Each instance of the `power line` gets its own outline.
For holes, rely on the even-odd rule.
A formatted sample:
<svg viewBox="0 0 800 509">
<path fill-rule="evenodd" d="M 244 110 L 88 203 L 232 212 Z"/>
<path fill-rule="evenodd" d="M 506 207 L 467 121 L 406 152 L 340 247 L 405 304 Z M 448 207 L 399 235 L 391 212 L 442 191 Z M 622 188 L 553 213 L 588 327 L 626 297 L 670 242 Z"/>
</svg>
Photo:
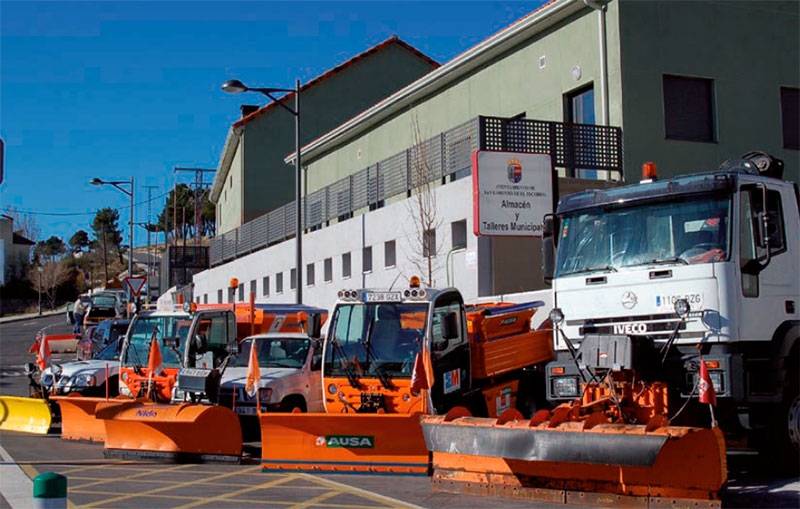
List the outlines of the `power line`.
<svg viewBox="0 0 800 509">
<path fill-rule="evenodd" d="M 46 212 L 17 209 L 11 206 L 5 206 L 5 213 L 15 213 L 23 215 L 40 216 L 56 216 L 60 217 L 71 216 L 90 216 L 95 215 L 102 209 L 95 209 L 94 211 L 82 212 L 66 212 L 62 213 L 58 212 Z M 148 204 L 153 200 L 168 196 L 170 192 L 165 192 L 161 194 L 142 202 L 134 204 L 139 205 Z M 129 205 L 119 207 L 115 207 L 118 210 L 130 209 Z M 107 207 L 110 208 L 115 208 L 113 207 Z"/>
</svg>

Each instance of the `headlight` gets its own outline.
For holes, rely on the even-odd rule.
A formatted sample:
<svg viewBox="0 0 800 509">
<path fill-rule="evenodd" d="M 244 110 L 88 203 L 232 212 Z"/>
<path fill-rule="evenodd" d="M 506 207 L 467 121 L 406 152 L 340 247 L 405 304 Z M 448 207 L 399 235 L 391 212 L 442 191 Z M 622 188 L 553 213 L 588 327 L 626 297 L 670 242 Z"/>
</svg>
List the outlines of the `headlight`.
<svg viewBox="0 0 800 509">
<path fill-rule="evenodd" d="M 578 397 L 578 385 L 577 378 L 573 377 L 561 377 L 553 379 L 553 392 L 556 397 Z"/>
<path fill-rule="evenodd" d="M 674 308 L 676 314 L 681 318 L 685 318 L 689 313 L 690 309 L 690 305 L 686 299 L 679 299 L 675 301 Z"/>
<path fill-rule="evenodd" d="M 724 393 L 724 386 L 722 380 L 722 372 L 718 371 L 710 371 L 709 375 L 716 394 Z"/>
<path fill-rule="evenodd" d="M 271 388 L 260 388 L 259 391 L 259 399 L 260 404 L 264 404 L 270 401 L 271 397 L 272 397 L 273 389 Z"/>
<path fill-rule="evenodd" d="M 551 310 L 550 314 L 550 318 L 554 326 L 560 326 L 564 319 L 564 315 L 561 309 L 556 307 Z"/>
<path fill-rule="evenodd" d="M 338 389 L 336 385 L 337 384 L 332 383 L 328 385 L 327 389 L 330 394 L 334 395 L 337 393 Z"/>
<path fill-rule="evenodd" d="M 44 374 L 41 379 L 42 384 L 46 386 L 49 386 L 53 384 L 54 378 L 52 374 Z"/>
<path fill-rule="evenodd" d="M 78 387 L 91 387 L 96 385 L 96 383 L 94 375 L 90 373 L 82 373 L 76 375 L 70 379 L 71 385 Z"/>
</svg>

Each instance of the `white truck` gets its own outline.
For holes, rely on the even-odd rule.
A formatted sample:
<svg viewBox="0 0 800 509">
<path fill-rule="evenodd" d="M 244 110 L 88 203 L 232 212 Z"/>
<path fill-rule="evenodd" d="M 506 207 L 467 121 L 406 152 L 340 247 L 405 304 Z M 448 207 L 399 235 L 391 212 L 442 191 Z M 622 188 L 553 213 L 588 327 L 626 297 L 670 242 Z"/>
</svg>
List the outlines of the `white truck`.
<svg viewBox="0 0 800 509">
<path fill-rule="evenodd" d="M 123 337 L 118 337 L 99 351 L 95 357 L 88 360 L 73 361 L 61 364 L 53 364 L 42 372 L 42 384 L 50 395 L 65 395 L 73 393 L 77 393 L 83 396 L 105 396 L 107 392 L 110 397 L 116 397 L 119 391 L 118 377 L 119 373 L 120 343 Z"/>
<path fill-rule="evenodd" d="M 547 398 L 554 404 L 581 398 L 581 389 L 596 373 L 595 367 L 633 368 L 641 379 L 668 383 L 671 423 L 706 426 L 710 423 L 709 410 L 697 402 L 700 354 L 708 367 L 717 398 L 716 417 L 725 432 L 751 432 L 759 447 L 770 452 L 770 465 L 795 469 L 800 455 L 800 379 L 798 375 L 800 324 L 800 261 L 800 221 L 797 184 L 782 180 L 783 162 L 759 151 L 725 162 L 717 171 L 676 177 L 661 181 L 651 178 L 640 183 L 604 190 L 593 190 L 562 197 L 555 214 L 545 218 L 544 259 L 545 278 L 551 280 L 554 293 L 553 325 L 556 360 L 546 368 Z M 597 355 L 592 361 L 580 347 L 584 344 Z M 624 351 L 611 352 L 609 346 L 625 346 Z"/>
<path fill-rule="evenodd" d="M 322 350 L 319 340 L 311 338 L 303 332 L 273 332 L 252 336 L 244 339 L 240 345 L 241 351 L 236 357 L 232 358 L 222 376 L 220 391 L 220 404 L 233 408 L 235 412 L 241 416 L 256 416 L 256 398 L 261 406 L 261 412 L 291 412 L 296 409 L 303 412 L 323 412 L 321 377 Z M 248 395 L 245 389 L 250 351 L 254 344 L 257 349 L 260 377 L 258 397 Z"/>
</svg>

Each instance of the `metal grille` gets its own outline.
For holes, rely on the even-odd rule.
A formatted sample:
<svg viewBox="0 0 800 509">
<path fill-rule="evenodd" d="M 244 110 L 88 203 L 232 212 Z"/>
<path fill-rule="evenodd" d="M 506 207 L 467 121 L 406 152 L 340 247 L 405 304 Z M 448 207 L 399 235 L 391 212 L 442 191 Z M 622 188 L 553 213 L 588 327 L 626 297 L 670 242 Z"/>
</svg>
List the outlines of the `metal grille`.
<svg viewBox="0 0 800 509">
<path fill-rule="evenodd" d="M 352 208 L 351 201 L 351 192 L 350 188 L 351 178 L 347 177 L 329 186 L 327 218 L 337 218 L 345 215 L 351 212 Z"/>
<path fill-rule="evenodd" d="M 368 177 L 369 169 L 367 168 L 352 175 L 352 185 L 351 189 L 352 197 L 352 205 L 354 211 L 367 206 L 369 202 L 368 188 L 369 184 L 369 179 Z"/>
<path fill-rule="evenodd" d="M 604 170 L 615 174 L 620 181 L 623 175 L 622 158 L 622 134 L 620 128 L 615 127 L 581 124 L 573 124 L 527 119 L 513 119 L 478 116 L 481 135 L 481 150 L 549 154 L 553 158 L 554 166 L 567 169 L 568 176 L 574 176 L 576 169 Z"/>
<path fill-rule="evenodd" d="M 407 170 L 407 161 L 406 152 L 397 154 L 383 161 L 379 165 L 379 183 L 380 183 L 378 195 L 380 199 L 385 199 L 389 197 L 403 193 L 407 190 L 406 174 Z"/>
<path fill-rule="evenodd" d="M 306 211 L 307 225 L 310 227 L 315 227 L 324 223 L 327 219 L 326 215 L 327 207 L 327 196 L 328 188 L 322 188 L 310 194 L 307 199 L 307 206 Z"/>
</svg>

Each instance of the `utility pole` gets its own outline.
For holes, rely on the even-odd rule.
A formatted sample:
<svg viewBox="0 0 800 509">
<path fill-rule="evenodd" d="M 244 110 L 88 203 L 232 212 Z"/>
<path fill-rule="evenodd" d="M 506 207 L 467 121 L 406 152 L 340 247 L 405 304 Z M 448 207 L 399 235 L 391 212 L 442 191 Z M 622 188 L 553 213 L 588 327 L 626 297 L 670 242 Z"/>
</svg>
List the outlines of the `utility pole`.
<svg viewBox="0 0 800 509">
<path fill-rule="evenodd" d="M 147 230 L 147 249 L 146 270 L 147 284 L 146 282 L 147 289 L 146 300 L 145 302 L 149 304 L 151 284 L 152 284 L 151 273 L 151 233 L 149 228 L 151 219 L 151 195 L 152 189 L 157 189 L 159 186 L 146 185 L 148 186 L 143 186 L 147 191 L 147 208 L 145 226 Z"/>
</svg>

